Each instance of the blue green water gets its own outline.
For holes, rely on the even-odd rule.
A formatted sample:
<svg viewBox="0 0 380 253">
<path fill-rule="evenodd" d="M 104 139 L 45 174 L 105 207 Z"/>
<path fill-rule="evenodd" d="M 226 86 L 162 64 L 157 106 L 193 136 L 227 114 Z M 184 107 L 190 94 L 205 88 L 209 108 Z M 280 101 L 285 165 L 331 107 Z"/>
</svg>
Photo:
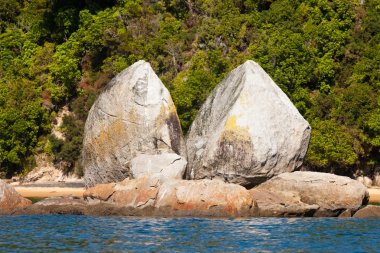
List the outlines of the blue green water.
<svg viewBox="0 0 380 253">
<path fill-rule="evenodd" d="M 0 252 L 380 252 L 380 219 L 355 219 L 313 218 L 309 219 L 261 218 L 226 220 L 221 219 L 167 218 L 94 217 L 88 216 L 0 216 Z"/>
</svg>

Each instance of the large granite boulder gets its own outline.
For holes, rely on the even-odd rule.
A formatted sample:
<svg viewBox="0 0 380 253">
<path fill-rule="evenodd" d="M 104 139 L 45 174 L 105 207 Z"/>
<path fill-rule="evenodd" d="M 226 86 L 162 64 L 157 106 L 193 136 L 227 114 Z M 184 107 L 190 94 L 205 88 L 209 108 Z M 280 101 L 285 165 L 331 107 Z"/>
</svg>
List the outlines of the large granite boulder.
<svg viewBox="0 0 380 253">
<path fill-rule="evenodd" d="M 354 212 L 368 202 L 368 192 L 366 187 L 361 183 L 350 178 L 326 173 L 312 172 L 302 172 L 299 171 L 291 173 L 283 173 L 250 190 L 258 205 L 259 212 L 272 215 L 263 215 L 266 216 L 277 216 L 276 213 L 281 212 L 291 212 L 289 206 L 296 206 L 306 208 L 305 216 L 337 216 L 346 210 L 350 210 Z M 277 196 L 277 199 L 263 198 L 259 195 L 264 192 Z M 273 208 L 274 204 L 284 205 L 284 209 L 279 210 L 278 207 Z"/>
<path fill-rule="evenodd" d="M 190 129 L 187 142 L 188 158 L 187 178 L 193 179 L 214 178 L 221 178 L 229 182 L 240 184 L 247 187 L 251 187 L 281 173 L 293 171 L 301 166 L 308 147 L 311 129 L 308 123 L 297 110 L 290 100 L 258 64 L 252 61 L 248 61 L 235 69 L 217 86 L 201 108 Z"/>
<path fill-rule="evenodd" d="M 8 185 L 8 184 L 1 180 L 0 181 L 0 211 L 3 210 L 8 210 L 16 208 L 22 208 L 32 204 L 30 200 L 23 198 L 13 187 Z"/>
<path fill-rule="evenodd" d="M 186 165 L 185 144 L 183 140 L 182 132 L 174 104 L 169 93 L 152 69 L 149 63 L 143 61 L 139 61 L 117 75 L 100 95 L 90 110 L 85 127 L 83 149 L 84 180 L 87 187 L 100 183 L 118 182 L 128 177 L 147 175 L 161 172 L 162 167 L 156 168 L 156 165 L 171 164 L 163 173 L 167 177 L 182 178 L 184 174 Z M 145 161 L 144 165 L 140 161 Z"/>
<path fill-rule="evenodd" d="M 229 184 L 219 180 L 197 180 L 193 181 L 181 180 L 168 180 L 161 182 L 159 178 L 147 177 L 142 177 L 137 179 L 129 180 L 114 184 L 103 184 L 87 189 L 83 197 L 92 205 L 109 204 L 117 208 L 124 208 L 128 214 L 138 215 L 175 216 L 204 216 L 219 217 L 242 216 L 249 216 L 255 207 L 255 203 L 250 192 L 240 185 L 233 184 Z"/>
</svg>

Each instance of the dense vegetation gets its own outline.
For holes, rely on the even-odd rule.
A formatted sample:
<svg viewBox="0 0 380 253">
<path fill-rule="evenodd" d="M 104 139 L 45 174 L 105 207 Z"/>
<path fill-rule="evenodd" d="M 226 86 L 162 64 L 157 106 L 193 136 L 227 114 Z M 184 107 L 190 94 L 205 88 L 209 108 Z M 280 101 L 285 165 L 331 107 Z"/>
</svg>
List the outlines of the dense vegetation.
<svg viewBox="0 0 380 253">
<path fill-rule="evenodd" d="M 56 161 L 66 161 L 66 170 L 78 169 L 83 128 L 87 112 L 96 95 L 113 76 L 139 59 L 145 59 L 149 62 L 169 89 L 176 104 L 184 131 L 188 129 L 200 106 L 214 86 L 231 70 L 249 58 L 259 62 L 291 99 L 313 128 L 312 137 L 306 163 L 311 169 L 350 173 L 360 170 L 373 170 L 380 162 L 380 0 L 309 0 L 305 1 L 293 0 L 81 0 L 35 0 L 31 1 L 15 0 L 0 0 L 0 170 L 8 176 L 30 169 L 34 166 L 34 155 L 42 152 L 52 155 Z M 69 105 L 74 114 L 65 118 L 62 128 L 67 140 L 62 141 L 49 134 L 51 130 L 51 123 L 59 109 L 65 104 Z"/>
</svg>

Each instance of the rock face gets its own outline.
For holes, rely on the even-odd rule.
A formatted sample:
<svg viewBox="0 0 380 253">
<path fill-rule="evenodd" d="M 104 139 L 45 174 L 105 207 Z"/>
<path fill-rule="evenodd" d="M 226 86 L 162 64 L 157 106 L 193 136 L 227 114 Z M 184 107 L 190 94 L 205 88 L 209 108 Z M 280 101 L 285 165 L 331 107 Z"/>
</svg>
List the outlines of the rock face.
<svg viewBox="0 0 380 253">
<path fill-rule="evenodd" d="M 0 210 L 5 209 L 10 209 L 19 208 L 25 207 L 32 204 L 30 200 L 23 198 L 19 193 L 18 194 L 14 188 L 6 184 L 4 181 L 0 180 Z"/>
<path fill-rule="evenodd" d="M 289 99 L 258 64 L 252 61 L 248 61 L 235 69 L 217 86 L 201 108 L 189 131 L 189 136 L 187 141 L 188 159 L 187 177 L 192 179 L 215 178 L 221 178 L 227 181 L 251 187 L 281 173 L 293 171 L 301 166 L 308 147 L 311 127 L 297 110 Z"/>
<path fill-rule="evenodd" d="M 84 180 L 87 187 L 100 183 L 117 182 L 129 177 L 161 172 L 153 165 L 158 164 L 170 164 L 169 171 L 164 171 L 165 175 L 182 178 L 186 168 L 185 147 L 179 121 L 174 104 L 169 93 L 147 62 L 139 61 L 123 71 L 112 80 L 91 108 L 85 126 L 83 149 Z M 141 160 L 145 160 L 146 166 L 141 165 Z M 179 156 L 182 162 L 178 162 Z"/>
<path fill-rule="evenodd" d="M 195 181 L 177 180 L 173 180 L 162 182 L 159 179 L 150 177 L 143 177 L 136 179 L 128 180 L 115 184 L 102 184 L 86 190 L 84 197 L 89 203 L 97 205 L 102 204 L 111 204 L 116 207 L 121 208 L 128 208 L 136 214 L 143 212 L 147 214 L 146 210 L 149 210 L 148 214 L 162 216 L 207 216 L 218 217 L 241 216 L 248 216 L 255 205 L 251 195 L 248 190 L 241 186 L 233 184 L 229 184 L 218 180 L 199 180 Z"/>
<path fill-rule="evenodd" d="M 301 213 L 306 213 L 306 216 L 337 216 L 345 210 L 355 211 L 368 202 L 368 192 L 365 186 L 359 182 L 349 178 L 326 173 L 310 172 L 295 172 L 291 173 L 284 173 L 275 177 L 251 190 L 254 199 L 257 201 L 259 212 L 266 214 L 260 216 L 282 216 L 277 214 L 283 212 L 292 213 L 294 208 L 305 209 Z M 271 194 L 276 196 L 276 198 L 262 198 L 259 194 Z M 299 214 L 299 210 L 294 212 Z"/>
</svg>

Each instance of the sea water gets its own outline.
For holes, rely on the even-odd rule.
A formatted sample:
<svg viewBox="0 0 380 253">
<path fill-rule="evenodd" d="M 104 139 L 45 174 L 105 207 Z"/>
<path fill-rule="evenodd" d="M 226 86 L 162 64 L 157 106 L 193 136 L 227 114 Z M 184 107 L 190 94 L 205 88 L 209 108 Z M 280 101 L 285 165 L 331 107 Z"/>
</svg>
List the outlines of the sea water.
<svg viewBox="0 0 380 253">
<path fill-rule="evenodd" d="M 349 218 L 345 219 L 331 218 L 266 218 L 232 219 L 169 218 L 141 218 L 119 217 L 69 216 L 52 216 L 0 216 L 0 252 L 345 252 L 380 252 L 380 219 L 359 219 Z"/>
</svg>

